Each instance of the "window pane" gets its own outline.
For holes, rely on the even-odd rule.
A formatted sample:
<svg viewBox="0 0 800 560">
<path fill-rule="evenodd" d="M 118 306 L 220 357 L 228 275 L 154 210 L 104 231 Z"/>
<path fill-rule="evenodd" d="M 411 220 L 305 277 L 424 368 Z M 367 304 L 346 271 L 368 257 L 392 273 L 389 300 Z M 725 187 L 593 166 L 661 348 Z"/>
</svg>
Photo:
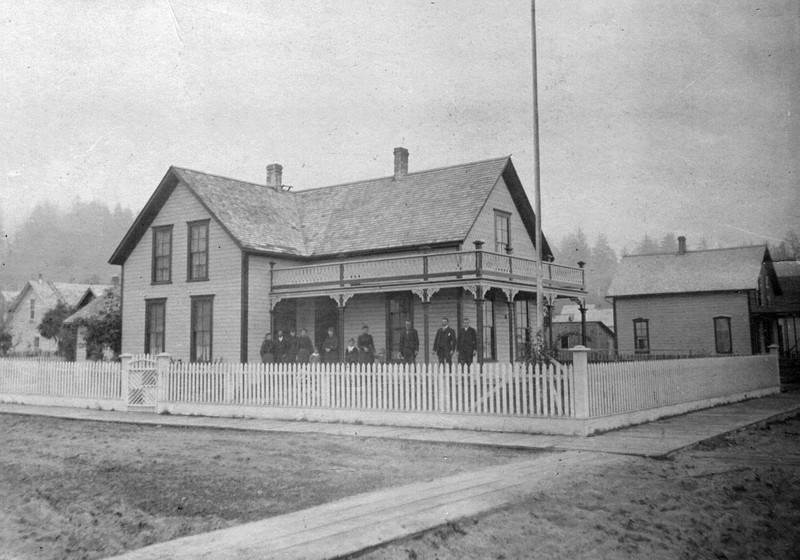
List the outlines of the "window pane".
<svg viewBox="0 0 800 560">
<path fill-rule="evenodd" d="M 732 353 L 732 347 L 730 323 L 730 318 L 726 317 L 718 317 L 714 319 L 716 350 L 717 353 Z"/>
</svg>

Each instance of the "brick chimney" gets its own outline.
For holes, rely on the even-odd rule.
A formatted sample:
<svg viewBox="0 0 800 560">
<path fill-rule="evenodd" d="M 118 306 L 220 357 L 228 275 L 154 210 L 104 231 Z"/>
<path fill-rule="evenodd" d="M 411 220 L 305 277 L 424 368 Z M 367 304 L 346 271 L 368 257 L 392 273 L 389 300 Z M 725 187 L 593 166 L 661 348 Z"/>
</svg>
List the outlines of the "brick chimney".
<svg viewBox="0 0 800 560">
<path fill-rule="evenodd" d="M 686 253 L 686 237 L 684 236 L 680 236 L 677 238 L 678 242 L 678 255 L 682 255 Z"/>
<path fill-rule="evenodd" d="M 282 191 L 282 166 L 279 164 L 270 164 L 266 166 L 267 175 L 266 184 L 268 188 L 271 188 L 277 191 Z"/>
<path fill-rule="evenodd" d="M 402 147 L 398 147 L 394 149 L 394 180 L 399 180 L 408 174 L 408 158 L 409 154 L 408 150 Z"/>
</svg>

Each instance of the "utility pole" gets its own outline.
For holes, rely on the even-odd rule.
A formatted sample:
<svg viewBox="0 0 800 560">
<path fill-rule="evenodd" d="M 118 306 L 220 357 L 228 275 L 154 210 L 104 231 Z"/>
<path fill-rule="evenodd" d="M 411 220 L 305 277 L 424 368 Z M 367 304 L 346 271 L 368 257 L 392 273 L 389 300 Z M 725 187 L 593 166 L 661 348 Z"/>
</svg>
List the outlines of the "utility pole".
<svg viewBox="0 0 800 560">
<path fill-rule="evenodd" d="M 538 97 L 536 39 L 535 0 L 531 0 L 531 30 L 532 52 L 532 74 L 533 128 L 534 180 L 535 229 L 536 237 L 535 241 L 536 257 L 536 330 L 537 340 L 542 340 L 543 332 L 543 250 L 541 219 L 541 206 L 540 163 L 538 113 Z"/>
</svg>

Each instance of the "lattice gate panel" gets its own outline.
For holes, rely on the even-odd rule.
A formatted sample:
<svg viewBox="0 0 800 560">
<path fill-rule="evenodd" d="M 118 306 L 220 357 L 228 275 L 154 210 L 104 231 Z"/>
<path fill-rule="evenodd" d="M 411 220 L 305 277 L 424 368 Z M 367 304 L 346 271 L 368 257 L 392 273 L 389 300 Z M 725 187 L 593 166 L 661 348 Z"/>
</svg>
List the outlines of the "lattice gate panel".
<svg viewBox="0 0 800 560">
<path fill-rule="evenodd" d="M 129 371 L 128 411 L 147 412 L 156 412 L 157 377 L 156 360 L 142 359 L 131 363 Z"/>
</svg>

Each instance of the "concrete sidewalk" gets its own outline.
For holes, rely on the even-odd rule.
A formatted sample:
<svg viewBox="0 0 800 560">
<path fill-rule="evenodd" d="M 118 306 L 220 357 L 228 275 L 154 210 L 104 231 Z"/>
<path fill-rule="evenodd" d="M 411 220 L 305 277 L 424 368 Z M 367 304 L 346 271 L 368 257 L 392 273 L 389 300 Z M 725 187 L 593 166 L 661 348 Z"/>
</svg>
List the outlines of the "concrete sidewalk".
<svg viewBox="0 0 800 560">
<path fill-rule="evenodd" d="M 380 438 L 526 449 L 541 449 L 561 451 L 574 450 L 649 457 L 664 457 L 676 451 L 722 434 L 738 430 L 753 424 L 800 413 L 800 392 L 789 392 L 698 411 L 588 437 L 576 436 L 556 436 L 500 432 L 480 432 L 467 430 L 410 428 L 253 419 L 162 415 L 9 404 L 0 403 L 0 413 L 34 415 L 83 420 L 183 427 L 195 427 L 265 432 L 308 433 L 367 438 Z"/>
<path fill-rule="evenodd" d="M 440 526 L 450 521 L 502 507 L 536 491 L 550 489 L 582 471 L 626 461 L 623 455 L 663 457 L 702 441 L 751 426 L 800 414 L 800 392 L 791 392 L 713 408 L 589 437 L 557 436 L 385 427 L 244 419 L 169 416 L 0 404 L 0 413 L 37 415 L 82 420 L 120 422 L 166 426 L 324 434 L 355 437 L 370 437 L 559 451 L 531 459 L 450 477 L 362 494 L 320 506 L 239 526 L 149 546 L 117 557 L 124 560 L 257 559 L 319 559 L 340 557 Z"/>
</svg>

